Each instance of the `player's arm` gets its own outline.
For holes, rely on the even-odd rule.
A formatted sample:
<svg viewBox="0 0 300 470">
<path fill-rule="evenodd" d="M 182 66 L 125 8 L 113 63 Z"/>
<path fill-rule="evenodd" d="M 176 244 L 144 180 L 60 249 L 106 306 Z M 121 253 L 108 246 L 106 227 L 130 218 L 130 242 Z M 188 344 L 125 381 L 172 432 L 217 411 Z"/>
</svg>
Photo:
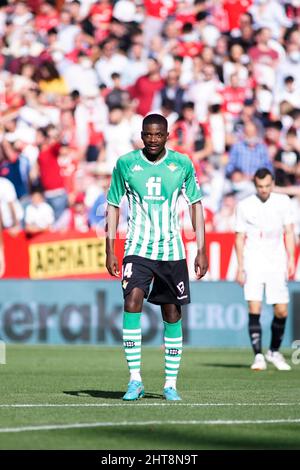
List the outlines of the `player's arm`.
<svg viewBox="0 0 300 470">
<path fill-rule="evenodd" d="M 208 262 L 206 254 L 205 237 L 205 224 L 204 220 L 203 209 L 201 201 L 198 201 L 190 205 L 190 212 L 192 224 L 194 231 L 196 235 L 197 249 L 197 253 L 194 264 L 194 267 L 197 279 L 201 278 L 206 274 L 208 267 Z"/>
<path fill-rule="evenodd" d="M 2 277 L 4 273 L 5 269 L 5 262 L 4 251 L 3 234 L 3 230 L 2 221 L 1 210 L 0 213 L 0 277 Z"/>
<path fill-rule="evenodd" d="M 286 249 L 288 256 L 288 276 L 291 277 L 294 275 L 295 271 L 295 261 L 294 257 L 295 249 L 295 241 L 294 228 L 293 224 L 288 224 L 284 226 L 285 232 L 285 237 Z"/>
<path fill-rule="evenodd" d="M 238 266 L 236 279 L 238 283 L 242 286 L 244 285 L 245 281 L 245 276 L 244 267 L 243 256 L 245 241 L 245 233 L 241 232 L 236 232 L 235 239 L 235 247 L 237 258 Z"/>
<path fill-rule="evenodd" d="M 106 267 L 109 273 L 113 276 L 119 277 L 120 273 L 119 269 L 118 260 L 115 254 L 115 249 L 114 249 L 119 219 L 119 207 L 123 196 L 125 192 L 124 172 L 119 159 L 113 171 L 110 187 L 107 196 L 107 200 L 108 204 L 107 208 L 106 227 Z"/>
<path fill-rule="evenodd" d="M 119 207 L 114 206 L 109 203 L 107 208 L 106 231 L 106 267 L 109 273 L 113 276 L 119 277 L 120 273 L 119 269 L 118 260 L 115 254 L 115 248 L 114 250 L 116 236 L 119 220 Z"/>
</svg>

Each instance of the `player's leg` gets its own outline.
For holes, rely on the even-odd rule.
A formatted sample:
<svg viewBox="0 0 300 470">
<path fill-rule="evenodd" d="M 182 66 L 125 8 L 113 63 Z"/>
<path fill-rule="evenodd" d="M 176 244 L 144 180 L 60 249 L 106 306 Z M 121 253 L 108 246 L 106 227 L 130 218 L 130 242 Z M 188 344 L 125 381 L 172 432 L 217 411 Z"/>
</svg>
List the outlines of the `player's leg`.
<svg viewBox="0 0 300 470">
<path fill-rule="evenodd" d="M 135 400 L 144 396 L 144 388 L 141 376 L 141 346 L 142 342 L 141 321 L 141 315 L 144 298 L 148 293 L 152 277 L 152 273 L 146 266 L 142 266 L 139 261 L 132 257 L 126 257 L 123 262 L 122 279 L 122 283 L 124 299 L 123 330 L 123 342 L 125 353 L 130 375 L 128 389 L 123 398 L 125 400 Z"/>
<path fill-rule="evenodd" d="M 274 304 L 274 315 L 273 320 L 271 326 L 271 339 L 270 348 L 266 355 L 266 359 L 273 364 L 279 370 L 290 370 L 291 368 L 289 364 L 288 365 L 283 356 L 279 351 L 283 338 L 288 312 L 288 308 L 287 304 Z"/>
<path fill-rule="evenodd" d="M 162 314 L 164 322 L 165 362 L 166 366 L 165 368 L 166 380 L 164 390 L 164 395 L 167 400 L 181 400 L 176 390 L 176 381 L 180 364 L 182 349 L 181 305 L 190 303 L 189 279 L 186 259 L 176 261 L 158 261 L 154 267 L 154 279 L 153 286 L 148 301 L 161 306 Z"/>
<path fill-rule="evenodd" d="M 261 307 L 264 293 L 264 286 L 263 279 L 258 277 L 257 270 L 252 268 L 246 271 L 246 281 L 244 285 L 244 293 L 245 299 L 248 303 L 249 320 L 248 325 L 248 330 L 251 343 L 254 354 L 254 361 L 251 366 L 251 370 L 264 370 L 267 368 L 265 359 L 262 353 L 262 330 L 260 322 Z"/>
<path fill-rule="evenodd" d="M 273 305 L 274 315 L 271 327 L 271 339 L 270 348 L 265 357 L 266 357 L 267 361 L 272 363 L 279 370 L 290 370 L 291 368 L 279 351 L 283 339 L 287 316 L 288 314 L 288 306 L 289 296 L 285 272 L 276 271 L 276 274 L 270 276 L 266 285 L 266 302 Z"/>
<path fill-rule="evenodd" d="M 266 364 L 265 359 L 262 353 L 262 330 L 260 321 L 261 307 L 261 301 L 248 301 L 249 320 L 248 325 L 249 336 L 254 354 L 254 361 L 251 366 L 251 370 L 266 370 Z"/>
<path fill-rule="evenodd" d="M 262 331 L 260 322 L 261 308 L 261 301 L 248 301 L 248 309 L 249 315 L 248 330 L 251 343 L 254 354 L 262 354 Z"/>
<path fill-rule="evenodd" d="M 181 400 L 176 390 L 177 377 L 179 370 L 182 351 L 182 334 L 181 311 L 180 305 L 170 304 L 165 304 L 161 306 L 162 315 L 164 323 L 164 334 L 165 356 L 165 376 L 164 395 L 167 400 Z"/>
</svg>

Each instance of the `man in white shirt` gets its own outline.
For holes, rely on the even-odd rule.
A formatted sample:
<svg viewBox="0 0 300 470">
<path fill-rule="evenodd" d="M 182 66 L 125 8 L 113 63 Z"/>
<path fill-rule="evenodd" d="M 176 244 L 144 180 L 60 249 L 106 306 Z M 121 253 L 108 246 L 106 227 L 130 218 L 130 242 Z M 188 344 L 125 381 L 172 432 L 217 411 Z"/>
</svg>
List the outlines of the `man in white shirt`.
<svg viewBox="0 0 300 470">
<path fill-rule="evenodd" d="M 34 234 L 51 229 L 54 223 L 54 212 L 52 208 L 49 204 L 45 202 L 43 194 L 39 189 L 35 189 L 32 193 L 31 198 L 31 203 L 26 207 L 25 214 L 25 229 L 27 233 Z"/>
<path fill-rule="evenodd" d="M 267 366 L 265 359 L 273 364 L 278 370 L 290 370 L 290 366 L 285 361 L 279 350 L 283 337 L 288 310 L 287 305 L 289 301 L 289 296 L 287 284 L 287 279 L 294 274 L 294 250 L 295 246 L 293 225 L 294 221 L 293 211 L 289 197 L 285 195 L 273 193 L 273 176 L 267 168 L 261 168 L 254 174 L 254 182 L 256 189 L 256 194 L 250 196 L 240 202 L 237 207 L 236 220 L 236 250 L 238 262 L 237 282 L 244 287 L 244 295 L 249 307 L 249 334 L 255 356 L 254 362 L 251 366 L 251 370 L 265 370 Z M 274 308 L 274 316 L 271 327 L 272 332 L 270 348 L 264 358 L 262 353 L 260 316 L 264 290 L 265 290 L 267 304 L 272 304 Z"/>
</svg>

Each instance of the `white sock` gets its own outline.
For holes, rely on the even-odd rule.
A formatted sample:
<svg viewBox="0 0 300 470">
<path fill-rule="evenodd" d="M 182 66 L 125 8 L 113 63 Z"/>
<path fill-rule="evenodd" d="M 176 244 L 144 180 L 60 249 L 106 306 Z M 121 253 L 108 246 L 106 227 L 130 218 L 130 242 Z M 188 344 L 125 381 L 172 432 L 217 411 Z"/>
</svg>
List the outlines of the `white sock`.
<svg viewBox="0 0 300 470">
<path fill-rule="evenodd" d="M 130 381 L 137 381 L 142 382 L 142 380 L 141 376 L 140 371 L 137 371 L 133 370 L 131 371 L 130 372 Z"/>
<path fill-rule="evenodd" d="M 169 379 L 166 379 L 165 383 L 164 388 L 167 388 L 171 387 L 175 389 L 176 391 L 176 378 L 172 379 L 168 378 Z"/>
</svg>

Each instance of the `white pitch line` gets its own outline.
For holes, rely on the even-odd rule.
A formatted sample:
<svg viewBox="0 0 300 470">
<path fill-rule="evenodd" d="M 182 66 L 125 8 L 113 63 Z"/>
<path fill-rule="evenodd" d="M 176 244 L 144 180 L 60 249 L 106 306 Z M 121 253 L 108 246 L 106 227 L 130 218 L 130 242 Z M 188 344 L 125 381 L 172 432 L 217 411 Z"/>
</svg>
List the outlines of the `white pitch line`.
<svg viewBox="0 0 300 470">
<path fill-rule="evenodd" d="M 164 425 L 225 425 L 264 424 L 279 424 L 300 423 L 300 418 L 296 419 L 291 419 L 258 420 L 185 420 L 179 421 L 175 420 L 159 421 L 132 421 L 110 422 L 79 423 L 69 424 L 42 425 L 5 428 L 0 428 L 0 433 L 16 433 L 20 432 L 43 431 L 77 429 L 87 428 L 108 427 L 131 426 L 141 426 Z"/>
<path fill-rule="evenodd" d="M 53 404 L 49 403 L 41 404 L 0 404 L 0 408 L 42 408 L 55 407 L 59 408 L 61 407 L 65 408 L 84 407 L 100 407 L 106 408 L 123 407 L 127 407 L 131 405 L 138 407 L 166 407 L 170 406 L 193 407 L 215 407 L 238 406 L 240 407 L 245 406 L 299 406 L 300 402 L 288 403 L 289 402 L 256 403 L 188 403 L 152 403 L 138 403 L 135 401 L 132 403 L 78 403 L 74 404 L 70 403 L 66 404 Z"/>
</svg>

